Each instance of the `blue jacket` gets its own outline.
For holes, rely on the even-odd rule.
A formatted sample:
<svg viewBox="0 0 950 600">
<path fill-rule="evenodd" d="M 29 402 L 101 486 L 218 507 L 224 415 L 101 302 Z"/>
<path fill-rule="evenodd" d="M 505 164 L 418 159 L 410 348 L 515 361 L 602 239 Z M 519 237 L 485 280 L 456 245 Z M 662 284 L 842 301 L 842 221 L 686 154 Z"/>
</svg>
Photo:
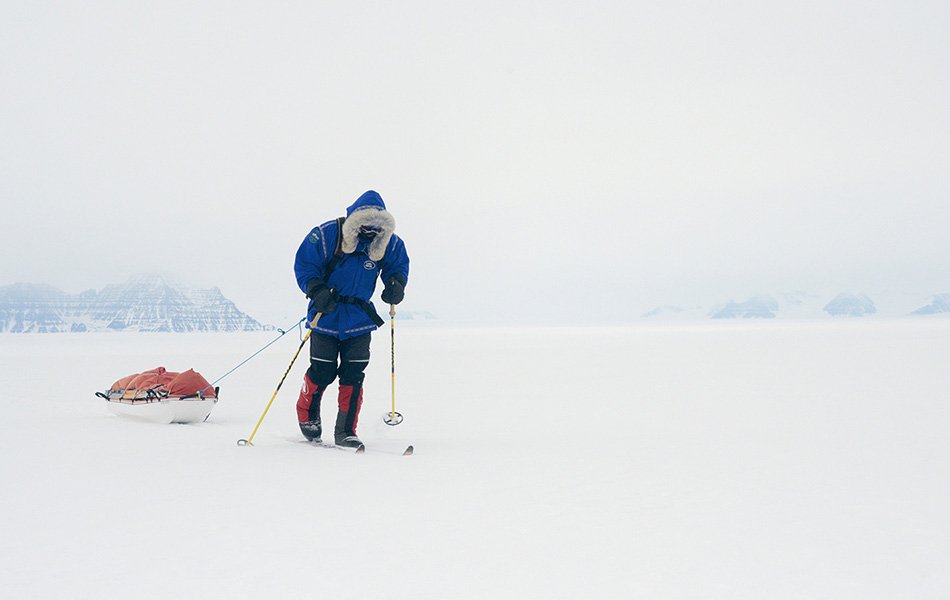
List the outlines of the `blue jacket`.
<svg viewBox="0 0 950 600">
<path fill-rule="evenodd" d="M 397 273 L 408 281 L 409 261 L 404 242 L 394 233 L 395 223 L 379 194 L 368 190 L 347 209 L 347 216 L 341 228 L 337 220 L 329 221 L 313 229 L 301 244 L 296 254 L 294 269 L 299 288 L 306 294 L 310 280 L 316 278 L 322 280 L 339 295 L 369 302 L 374 293 L 377 279 L 382 276 L 384 283 Z M 330 313 L 322 316 L 315 327 L 307 326 L 316 331 L 344 339 L 375 330 L 377 326 L 358 304 L 338 303 Z M 362 225 L 378 226 L 380 232 L 371 243 L 359 239 L 359 230 Z M 324 272 L 334 255 L 339 238 L 343 255 L 329 275 Z M 308 305 L 307 319 L 308 325 L 317 314 L 312 301 Z"/>
</svg>

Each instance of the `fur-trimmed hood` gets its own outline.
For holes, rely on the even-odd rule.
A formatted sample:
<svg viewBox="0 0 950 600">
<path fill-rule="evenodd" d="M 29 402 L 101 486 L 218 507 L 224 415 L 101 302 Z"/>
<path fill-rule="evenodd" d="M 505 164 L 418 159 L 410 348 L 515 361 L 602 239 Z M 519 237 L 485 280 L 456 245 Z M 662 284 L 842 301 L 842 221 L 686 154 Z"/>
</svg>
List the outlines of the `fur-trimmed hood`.
<svg viewBox="0 0 950 600">
<path fill-rule="evenodd" d="M 361 226 L 371 226 L 380 228 L 380 232 L 371 242 L 368 251 L 369 258 L 374 261 L 379 261 L 383 259 L 387 248 L 395 230 L 395 221 L 392 215 L 387 211 L 382 198 L 377 192 L 370 190 L 361 195 L 347 210 L 347 217 L 342 226 L 342 251 L 347 254 L 353 253 L 357 249 L 359 242 L 358 236 Z"/>
</svg>

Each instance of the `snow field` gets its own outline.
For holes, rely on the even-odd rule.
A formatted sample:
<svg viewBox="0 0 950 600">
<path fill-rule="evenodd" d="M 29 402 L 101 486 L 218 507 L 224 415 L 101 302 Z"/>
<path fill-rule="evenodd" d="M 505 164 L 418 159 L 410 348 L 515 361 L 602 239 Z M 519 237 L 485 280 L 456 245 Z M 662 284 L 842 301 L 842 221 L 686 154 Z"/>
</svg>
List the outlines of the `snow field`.
<svg viewBox="0 0 950 600">
<path fill-rule="evenodd" d="M 305 347 L 248 449 L 235 442 L 249 436 L 300 342 L 293 331 L 221 382 L 221 400 L 206 424 L 158 425 L 112 416 L 94 394 L 122 376 L 156 367 L 197 370 L 213 381 L 278 335 L 272 332 L 239 334 L 65 334 L 0 336 L 0 475 L 5 484 L 0 507 L 0 586 L 8 597 L 294 598 L 945 598 L 950 592 L 950 471 L 948 467 L 948 321 L 742 323 L 614 328 L 457 328 L 400 321 L 396 331 L 396 406 L 406 421 L 394 429 L 381 423 L 390 403 L 389 324 L 375 335 L 359 434 L 372 450 L 360 456 L 300 444 L 293 408 L 307 360 Z M 324 421 L 335 417 L 335 389 L 324 399 Z M 372 451 L 401 449 L 409 442 L 417 448 L 412 458 Z"/>
</svg>

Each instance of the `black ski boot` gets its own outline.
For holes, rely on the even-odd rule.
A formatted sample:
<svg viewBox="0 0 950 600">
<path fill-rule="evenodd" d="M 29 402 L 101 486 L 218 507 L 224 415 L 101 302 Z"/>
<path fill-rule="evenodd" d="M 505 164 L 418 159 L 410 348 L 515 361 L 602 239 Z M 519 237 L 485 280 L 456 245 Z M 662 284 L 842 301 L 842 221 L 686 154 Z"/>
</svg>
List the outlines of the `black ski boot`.
<svg viewBox="0 0 950 600">
<path fill-rule="evenodd" d="M 322 424 L 319 415 L 316 420 L 298 423 L 303 435 L 309 442 L 322 443 Z"/>
<path fill-rule="evenodd" d="M 366 447 L 356 435 L 351 435 L 341 438 L 335 438 L 336 445 L 345 448 L 352 448 L 358 449 Z"/>
<path fill-rule="evenodd" d="M 334 430 L 334 440 L 336 445 L 345 448 L 361 448 L 363 444 L 356 434 L 351 430 L 347 430 L 346 425 L 347 417 L 347 413 L 343 412 L 339 412 L 337 416 L 336 423 Z"/>
<path fill-rule="evenodd" d="M 348 448 L 355 448 L 359 451 L 363 444 L 356 434 L 356 429 L 358 417 L 362 402 L 362 388 L 361 384 L 353 385 L 341 384 L 339 388 L 338 413 L 334 429 L 334 441 L 337 446 Z"/>
</svg>

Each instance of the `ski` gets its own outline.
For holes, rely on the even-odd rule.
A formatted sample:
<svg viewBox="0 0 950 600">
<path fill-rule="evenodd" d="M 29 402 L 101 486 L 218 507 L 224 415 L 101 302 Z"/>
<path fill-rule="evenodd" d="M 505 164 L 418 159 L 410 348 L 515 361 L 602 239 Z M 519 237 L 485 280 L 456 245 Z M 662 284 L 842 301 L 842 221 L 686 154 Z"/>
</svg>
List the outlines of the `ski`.
<svg viewBox="0 0 950 600">
<path fill-rule="evenodd" d="M 404 456 L 409 456 L 414 454 L 414 445 L 408 445 L 402 452 L 379 448 L 367 448 L 365 444 L 361 444 L 357 447 L 344 447 L 333 444 L 321 442 L 304 441 L 302 442 L 312 446 L 337 450 L 360 454 L 368 452 L 372 453 L 393 454 L 398 454 Z"/>
<path fill-rule="evenodd" d="M 369 448 L 364 448 L 364 452 L 397 455 L 408 456 L 414 454 L 414 448 L 412 445 L 408 445 L 404 450 L 400 451 L 398 449 L 388 448 L 382 448 L 374 446 Z"/>
<path fill-rule="evenodd" d="M 309 441 L 303 441 L 312 446 L 349 452 L 354 453 L 364 453 L 366 449 L 364 444 L 354 447 L 346 447 L 328 443 Z"/>
</svg>

